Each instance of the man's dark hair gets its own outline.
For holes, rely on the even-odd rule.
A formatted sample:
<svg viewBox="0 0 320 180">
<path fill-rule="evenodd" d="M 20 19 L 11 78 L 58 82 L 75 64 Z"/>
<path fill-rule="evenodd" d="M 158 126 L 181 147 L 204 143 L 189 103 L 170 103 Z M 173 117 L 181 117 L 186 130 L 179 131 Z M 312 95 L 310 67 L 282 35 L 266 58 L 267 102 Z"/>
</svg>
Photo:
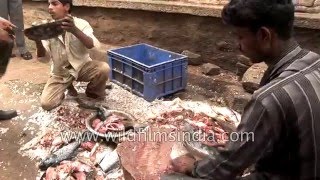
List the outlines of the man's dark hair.
<svg viewBox="0 0 320 180">
<path fill-rule="evenodd" d="M 222 18 L 225 23 L 238 27 L 247 27 L 253 32 L 257 32 L 257 30 L 263 26 L 268 27 L 274 29 L 281 39 L 286 40 L 292 36 L 294 19 L 294 6 L 291 0 L 231 0 L 228 5 L 225 6 L 222 11 Z"/>
<path fill-rule="evenodd" d="M 73 7 L 73 1 L 71 0 L 58 0 L 64 5 L 69 4 L 70 7 L 69 12 L 70 14 Z"/>
</svg>

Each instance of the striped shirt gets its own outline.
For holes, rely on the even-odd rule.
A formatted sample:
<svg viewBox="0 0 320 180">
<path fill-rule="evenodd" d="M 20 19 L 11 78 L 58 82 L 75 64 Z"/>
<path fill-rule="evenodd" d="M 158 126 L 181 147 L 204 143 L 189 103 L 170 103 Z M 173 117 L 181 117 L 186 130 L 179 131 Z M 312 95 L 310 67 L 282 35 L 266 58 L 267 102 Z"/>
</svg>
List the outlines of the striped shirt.
<svg viewBox="0 0 320 180">
<path fill-rule="evenodd" d="M 193 174 L 196 177 L 210 179 L 220 179 L 227 180 L 236 178 L 252 165 L 254 165 L 254 171 L 249 175 L 250 179 L 316 179 L 320 178 L 320 57 L 318 54 L 302 49 L 296 44 L 277 64 L 269 68 L 266 72 L 261 83 L 262 87 L 253 94 L 252 98 L 245 108 L 241 122 L 237 129 L 237 139 L 233 137 L 224 150 L 219 150 L 219 155 L 196 162 Z"/>
</svg>

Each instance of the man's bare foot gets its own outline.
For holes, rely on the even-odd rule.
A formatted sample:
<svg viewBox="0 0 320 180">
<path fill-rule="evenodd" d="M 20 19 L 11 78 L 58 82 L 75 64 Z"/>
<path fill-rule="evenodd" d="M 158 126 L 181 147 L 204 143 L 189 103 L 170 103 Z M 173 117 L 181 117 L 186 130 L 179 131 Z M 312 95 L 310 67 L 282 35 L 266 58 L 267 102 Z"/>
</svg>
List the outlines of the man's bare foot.
<svg viewBox="0 0 320 180">
<path fill-rule="evenodd" d="M 67 88 L 67 95 L 74 97 L 78 96 L 78 92 L 77 91 L 74 87 L 75 86 L 71 85 Z"/>
</svg>

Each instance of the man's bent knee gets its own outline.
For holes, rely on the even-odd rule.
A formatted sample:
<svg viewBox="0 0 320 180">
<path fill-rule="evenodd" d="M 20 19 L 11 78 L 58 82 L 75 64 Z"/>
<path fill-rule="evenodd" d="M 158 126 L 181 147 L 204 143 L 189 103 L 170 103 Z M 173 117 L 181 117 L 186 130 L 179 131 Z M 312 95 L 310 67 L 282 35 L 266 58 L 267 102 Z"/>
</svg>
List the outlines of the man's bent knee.
<svg viewBox="0 0 320 180">
<path fill-rule="evenodd" d="M 42 99 L 41 100 L 41 107 L 45 110 L 49 111 L 55 108 L 61 104 L 61 102 L 53 101 Z"/>
<path fill-rule="evenodd" d="M 110 72 L 110 68 L 108 64 L 104 62 L 100 64 L 98 68 L 100 74 L 102 74 L 108 77 Z"/>
</svg>

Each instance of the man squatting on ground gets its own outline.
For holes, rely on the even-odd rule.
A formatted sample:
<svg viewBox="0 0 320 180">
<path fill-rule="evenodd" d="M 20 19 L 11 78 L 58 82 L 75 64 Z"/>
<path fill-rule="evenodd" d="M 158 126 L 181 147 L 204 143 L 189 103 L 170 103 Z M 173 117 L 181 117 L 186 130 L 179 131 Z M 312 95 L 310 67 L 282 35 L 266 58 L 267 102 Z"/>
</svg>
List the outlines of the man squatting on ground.
<svg viewBox="0 0 320 180">
<path fill-rule="evenodd" d="M 239 43 L 240 51 L 255 63 L 264 61 L 268 66 L 260 85 L 260 89 L 253 94 L 252 98 L 245 108 L 241 122 L 237 129 L 237 133 L 245 135 L 252 131 L 254 139 L 249 137 L 229 142 L 224 150 L 220 150 L 217 156 L 209 157 L 199 161 L 194 160 L 187 166 L 179 166 L 180 163 L 172 162 L 177 172 L 190 175 L 197 178 L 224 180 L 230 180 L 238 178 L 249 166 L 254 166 L 254 171 L 248 176 L 241 179 L 254 179 L 261 180 L 266 179 L 279 180 L 298 179 L 303 180 L 320 179 L 320 56 L 313 52 L 301 48 L 293 38 L 294 6 L 291 0 L 232 0 L 223 8 L 222 15 L 223 21 L 232 26 Z M 182 162 L 190 162 L 190 157 L 178 160 Z M 170 176 L 178 177 L 176 173 Z M 171 177 L 164 176 L 163 180 Z"/>
<path fill-rule="evenodd" d="M 73 81 L 89 82 L 85 92 L 88 97 L 96 99 L 97 98 L 103 98 L 107 95 L 105 91 L 110 69 L 106 62 L 94 61 L 90 58 L 88 50 L 95 47 L 99 47 L 100 43 L 93 34 L 93 29 L 87 21 L 70 15 L 72 8 L 72 0 L 48 0 L 49 5 L 48 9 L 50 14 L 54 20 L 64 19 L 61 27 L 65 30 L 64 34 L 52 39 L 40 41 L 36 41 L 37 51 L 37 57 L 45 57 L 47 52 L 52 62 L 51 75 L 44 88 L 41 98 L 41 105 L 43 109 L 50 110 L 60 105 L 65 97 L 64 93 L 67 89 L 70 95 L 77 96 L 77 92 L 73 86 Z"/>
</svg>

